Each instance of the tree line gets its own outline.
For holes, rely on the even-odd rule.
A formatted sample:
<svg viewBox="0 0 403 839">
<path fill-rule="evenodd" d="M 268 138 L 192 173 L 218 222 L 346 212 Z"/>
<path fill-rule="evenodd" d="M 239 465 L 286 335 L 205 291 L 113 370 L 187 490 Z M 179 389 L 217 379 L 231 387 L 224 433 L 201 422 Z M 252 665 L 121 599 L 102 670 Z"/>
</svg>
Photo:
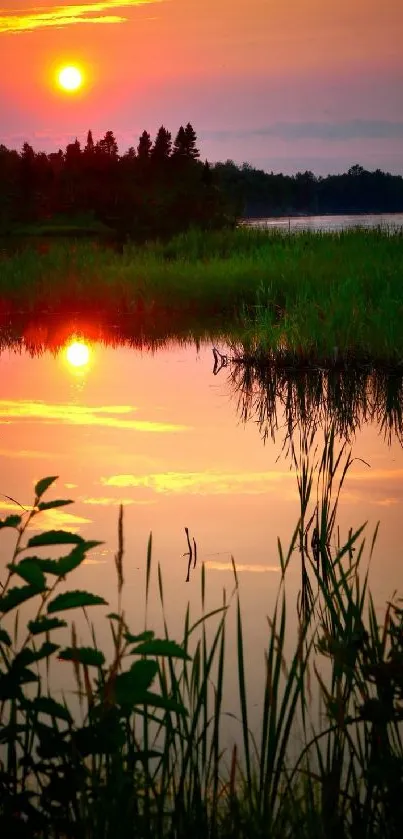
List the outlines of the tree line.
<svg viewBox="0 0 403 839">
<path fill-rule="evenodd" d="M 371 173 L 358 164 L 353 165 L 346 173 L 324 177 L 317 176 L 311 171 L 299 172 L 295 175 L 275 174 L 256 169 L 246 163 L 240 166 L 236 165 L 231 159 L 223 163 L 217 163 L 214 168 L 214 175 L 228 199 L 247 217 L 259 217 L 280 215 L 307 214 L 385 212 L 403 212 L 403 176 L 382 172 L 379 168 Z"/>
<path fill-rule="evenodd" d="M 154 138 L 144 130 L 135 146 L 120 154 L 114 132 L 109 130 L 96 142 L 90 129 L 84 146 L 77 140 L 52 153 L 36 152 L 27 141 L 19 152 L 0 144 L 0 231 L 6 232 L 14 226 L 45 222 L 59 216 L 72 218 L 87 215 L 105 223 L 120 235 L 141 239 L 153 236 L 169 236 L 190 226 L 209 228 L 232 224 L 242 216 L 251 217 L 278 215 L 356 212 L 403 212 L 403 178 L 379 171 L 370 172 L 357 164 L 343 174 L 320 177 L 307 170 L 292 176 L 265 172 L 246 164 L 239 166 L 230 160 L 212 165 L 201 161 L 196 132 L 192 125 L 181 126 L 174 136 L 162 125 Z"/>
<path fill-rule="evenodd" d="M 25 141 L 20 153 L 0 145 L 0 229 L 7 230 L 11 226 L 46 221 L 61 215 L 71 218 L 89 215 L 106 224 L 121 235 L 140 239 L 154 235 L 171 235 L 192 225 L 206 228 L 225 225 L 233 220 L 229 203 L 215 181 L 208 162 L 201 163 L 196 134 L 192 124 L 180 127 L 174 138 L 164 126 L 160 127 L 154 139 L 144 130 L 136 147 L 132 146 L 121 156 L 114 133 L 109 130 L 96 143 L 90 129 L 83 147 L 77 139 L 62 149 L 52 153 L 37 152 Z"/>
</svg>

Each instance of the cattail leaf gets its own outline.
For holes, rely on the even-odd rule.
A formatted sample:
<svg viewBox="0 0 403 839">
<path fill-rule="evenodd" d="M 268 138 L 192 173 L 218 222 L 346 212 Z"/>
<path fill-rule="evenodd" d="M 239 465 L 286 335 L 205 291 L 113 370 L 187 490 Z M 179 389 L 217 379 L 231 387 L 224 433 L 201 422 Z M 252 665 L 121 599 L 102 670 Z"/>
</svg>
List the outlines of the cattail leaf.
<svg viewBox="0 0 403 839">
<path fill-rule="evenodd" d="M 37 482 L 35 486 L 35 496 L 39 499 L 45 492 L 58 478 L 58 476 L 52 476 L 41 479 Z"/>
<path fill-rule="evenodd" d="M 55 500 L 47 502 L 40 502 L 38 505 L 38 510 L 43 511 L 52 509 L 68 505 L 73 503 L 73 500 L 69 499 L 67 500 L 61 499 L 57 499 L 59 500 Z"/>
<path fill-rule="evenodd" d="M 31 706 L 37 713 L 43 713 L 48 715 L 53 719 L 55 718 L 63 720 L 69 723 L 72 723 L 72 717 L 68 709 L 63 705 L 52 698 L 47 696 L 39 696 L 32 701 Z"/>
<path fill-rule="evenodd" d="M 184 660 L 191 660 L 191 658 L 181 646 L 175 642 L 167 639 L 154 639 L 144 641 L 130 651 L 130 654 L 135 655 L 150 655 L 176 658 Z"/>
<path fill-rule="evenodd" d="M 58 595 L 48 604 L 47 609 L 48 614 L 67 609 L 85 607 L 95 605 L 107 605 L 107 602 L 101 597 L 85 591 L 74 590 L 74 591 L 66 592 Z"/>
<path fill-rule="evenodd" d="M 7 528 L 7 527 L 12 528 L 17 528 L 21 523 L 22 517 L 18 515 L 11 515 L 0 521 L 0 529 Z"/>
<path fill-rule="evenodd" d="M 28 629 L 32 635 L 37 635 L 44 632 L 47 632 L 53 629 L 65 627 L 67 626 L 67 622 L 55 617 L 53 618 L 48 618 L 44 616 L 37 620 L 28 622 Z"/>
<path fill-rule="evenodd" d="M 84 665 L 100 667 L 105 663 L 105 658 L 102 652 L 90 647 L 71 647 L 63 650 L 59 653 L 59 659 L 67 661 L 73 661 Z"/>
<path fill-rule="evenodd" d="M 64 544 L 71 544 L 82 545 L 84 542 L 83 538 L 77 534 L 61 530 L 51 530 L 37 535 L 30 538 L 27 544 L 27 547 L 37 547 Z"/>
<path fill-rule="evenodd" d="M 0 599 L 0 613 L 4 614 L 10 611 L 24 602 L 30 599 L 38 594 L 38 590 L 36 587 L 29 585 L 20 587 L 16 587 L 8 590 Z"/>
</svg>

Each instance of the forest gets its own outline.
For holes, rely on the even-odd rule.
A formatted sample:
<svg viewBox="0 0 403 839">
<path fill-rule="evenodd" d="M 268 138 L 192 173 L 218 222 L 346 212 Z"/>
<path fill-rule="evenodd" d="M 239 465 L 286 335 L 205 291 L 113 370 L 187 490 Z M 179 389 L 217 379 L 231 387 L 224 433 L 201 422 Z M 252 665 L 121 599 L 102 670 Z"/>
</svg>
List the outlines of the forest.
<svg viewBox="0 0 403 839">
<path fill-rule="evenodd" d="M 154 138 L 144 129 L 137 144 L 120 154 L 114 133 L 110 129 L 96 142 L 90 129 L 84 147 L 77 139 L 62 149 L 49 153 L 35 151 L 26 141 L 20 152 L 0 144 L 0 234 L 29 231 L 29 225 L 48 225 L 55 221 L 78 220 L 85 233 L 91 219 L 121 237 L 142 240 L 152 237 L 169 237 L 190 227 L 210 229 L 232 226 L 241 218 L 283 215 L 358 212 L 403 212 L 403 178 L 377 170 L 371 173 L 356 163 L 345 174 L 320 177 L 309 171 L 290 176 L 265 172 L 245 163 L 239 166 L 229 159 L 223 163 L 201 162 L 196 132 L 190 122 L 174 136 L 162 125 Z"/>
</svg>

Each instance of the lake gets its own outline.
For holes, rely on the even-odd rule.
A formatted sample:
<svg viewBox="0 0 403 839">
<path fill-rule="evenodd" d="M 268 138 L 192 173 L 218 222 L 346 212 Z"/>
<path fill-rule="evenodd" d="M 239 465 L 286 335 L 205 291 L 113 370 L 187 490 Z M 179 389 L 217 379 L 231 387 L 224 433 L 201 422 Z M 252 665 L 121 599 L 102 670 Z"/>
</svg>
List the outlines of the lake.
<svg viewBox="0 0 403 839">
<path fill-rule="evenodd" d="M 295 232 L 306 230 L 311 231 L 334 232 L 357 227 L 368 228 L 380 228 L 392 231 L 403 230 L 403 213 L 385 213 L 383 214 L 352 214 L 274 217 L 244 220 L 243 225 L 261 228 L 290 230 Z"/>
<path fill-rule="evenodd" d="M 381 382 L 364 372 L 355 383 L 342 379 L 324 383 L 319 372 L 310 392 L 308 380 L 282 377 L 270 391 L 273 381 L 264 382 L 230 363 L 215 371 L 212 343 L 172 342 L 153 351 L 141 350 L 115 340 L 114 346 L 86 338 L 85 334 L 66 334 L 63 349 L 46 349 L 46 329 L 36 336 L 32 328 L 21 342 L 1 340 L 0 452 L 1 478 L 0 517 L 32 503 L 33 485 L 42 476 L 59 474 L 59 481 L 49 497 L 73 498 L 74 505 L 42 514 L 42 527 L 74 529 L 88 539 L 101 539 L 105 544 L 91 553 L 91 559 L 74 572 L 74 586 L 98 593 L 116 608 L 115 566 L 119 504 L 124 504 L 125 552 L 125 608 L 132 631 L 144 628 L 144 594 L 146 551 L 149 532 L 153 533 L 153 587 L 147 623 L 160 632 L 162 624 L 156 579 L 157 564 L 161 565 L 167 618 L 172 637 L 181 640 L 184 614 L 188 599 L 195 617 L 200 614 L 200 569 L 207 566 L 207 608 L 221 606 L 224 588 L 230 593 L 234 584 L 231 561 L 234 556 L 239 578 L 245 628 L 248 689 L 252 705 L 259 705 L 263 673 L 263 654 L 268 635 L 267 616 L 272 613 L 280 575 L 277 536 L 287 548 L 300 513 L 295 471 L 287 454 L 288 426 L 293 421 L 296 444 L 305 412 L 317 422 L 316 440 L 320 448 L 324 425 L 335 417 L 344 440 L 348 437 L 354 459 L 341 496 L 338 521 L 342 538 L 367 520 L 368 543 L 378 520 L 381 524 L 370 571 L 370 584 L 380 616 L 395 590 L 403 592 L 403 569 L 400 546 L 403 505 L 403 463 L 401 405 L 401 382 L 391 381 L 392 397 Z M 301 581 L 300 558 L 296 551 L 289 572 L 289 637 L 293 646 L 297 627 L 295 604 Z M 236 704 L 235 647 L 228 647 L 229 672 L 228 711 Z M 188 564 L 185 526 L 197 544 L 197 564 L 186 583 Z M 4 564 L 12 533 L 2 536 Z M 88 350 L 70 349 L 79 338 Z M 217 345 L 224 355 L 227 348 Z"/>
</svg>

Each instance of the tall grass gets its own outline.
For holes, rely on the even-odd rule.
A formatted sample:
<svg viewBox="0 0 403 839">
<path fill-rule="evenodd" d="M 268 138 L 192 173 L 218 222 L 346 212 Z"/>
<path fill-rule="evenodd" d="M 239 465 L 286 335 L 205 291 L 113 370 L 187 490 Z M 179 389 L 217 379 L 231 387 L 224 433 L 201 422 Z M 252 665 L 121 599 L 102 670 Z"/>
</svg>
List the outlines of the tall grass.
<svg viewBox="0 0 403 839">
<path fill-rule="evenodd" d="M 197 315 L 199 319 L 230 315 L 233 335 L 240 337 L 245 351 L 260 356 L 282 352 L 295 363 L 370 360 L 396 364 L 403 358 L 403 342 L 401 326 L 402 298 L 403 239 L 400 233 L 391 234 L 380 230 L 355 230 L 336 233 L 297 233 L 290 237 L 279 231 L 240 230 L 203 233 L 191 231 L 165 243 L 152 242 L 142 247 L 127 244 L 121 253 L 89 243 L 78 242 L 68 245 L 40 245 L 40 254 L 31 246 L 2 258 L 0 277 L 0 304 L 4 311 L 20 308 L 33 311 L 85 310 L 123 312 L 149 319 L 178 317 L 185 326 L 188 318 Z"/>
<path fill-rule="evenodd" d="M 73 837 L 175 837 L 260 839 L 264 837 L 400 837 L 403 802 L 403 746 L 400 734 L 403 705 L 403 612 L 398 602 L 389 604 L 381 625 L 368 586 L 368 572 L 359 572 L 363 557 L 374 550 L 376 532 L 366 552 L 363 527 L 341 542 L 337 528 L 337 505 L 352 458 L 344 448 L 337 452 L 334 429 L 328 430 L 323 451 L 315 451 L 306 437 L 292 447 L 302 511 L 287 551 L 278 543 L 281 577 L 274 611 L 269 617 L 259 735 L 251 733 L 243 621 L 235 564 L 233 590 L 212 613 L 208 611 L 205 568 L 200 575 L 201 613 L 195 620 L 187 607 L 180 642 L 172 641 L 166 616 L 162 573 L 156 569 L 164 633 L 156 639 L 147 619 L 153 569 L 151 537 L 146 551 L 145 626 L 131 630 L 121 602 L 124 583 L 124 546 L 123 513 L 119 515 L 117 556 L 117 610 L 106 613 L 114 645 L 110 660 L 100 651 L 89 615 L 90 606 L 107 606 L 92 592 L 58 590 L 95 544 L 63 531 L 49 531 L 29 538 L 28 524 L 43 510 L 69 503 L 65 500 L 42 501 L 55 479 L 45 478 L 36 485 L 33 508 L 0 522 L 0 527 L 15 530 L 15 549 L 4 580 L 0 600 L 0 719 L 1 723 L 0 820 L 3 836 Z M 231 754 L 226 755 L 221 732 L 226 706 L 226 650 L 229 639 L 228 612 L 236 609 L 236 631 L 239 739 Z M 288 569 L 299 551 L 302 571 L 298 630 L 291 655 L 285 654 L 288 617 L 294 606 L 287 591 Z M 70 662 L 82 716 L 74 712 L 68 693 L 61 702 L 53 697 L 47 675 L 51 668 L 61 667 L 57 659 Z M 74 622 L 66 621 L 68 610 L 84 609 L 91 643 L 81 647 Z M 40 555 L 68 545 L 71 552 L 57 559 Z M 31 618 L 23 629 L 21 604 L 30 604 Z M 320 719 L 312 711 L 315 695 L 323 705 Z"/>
</svg>

